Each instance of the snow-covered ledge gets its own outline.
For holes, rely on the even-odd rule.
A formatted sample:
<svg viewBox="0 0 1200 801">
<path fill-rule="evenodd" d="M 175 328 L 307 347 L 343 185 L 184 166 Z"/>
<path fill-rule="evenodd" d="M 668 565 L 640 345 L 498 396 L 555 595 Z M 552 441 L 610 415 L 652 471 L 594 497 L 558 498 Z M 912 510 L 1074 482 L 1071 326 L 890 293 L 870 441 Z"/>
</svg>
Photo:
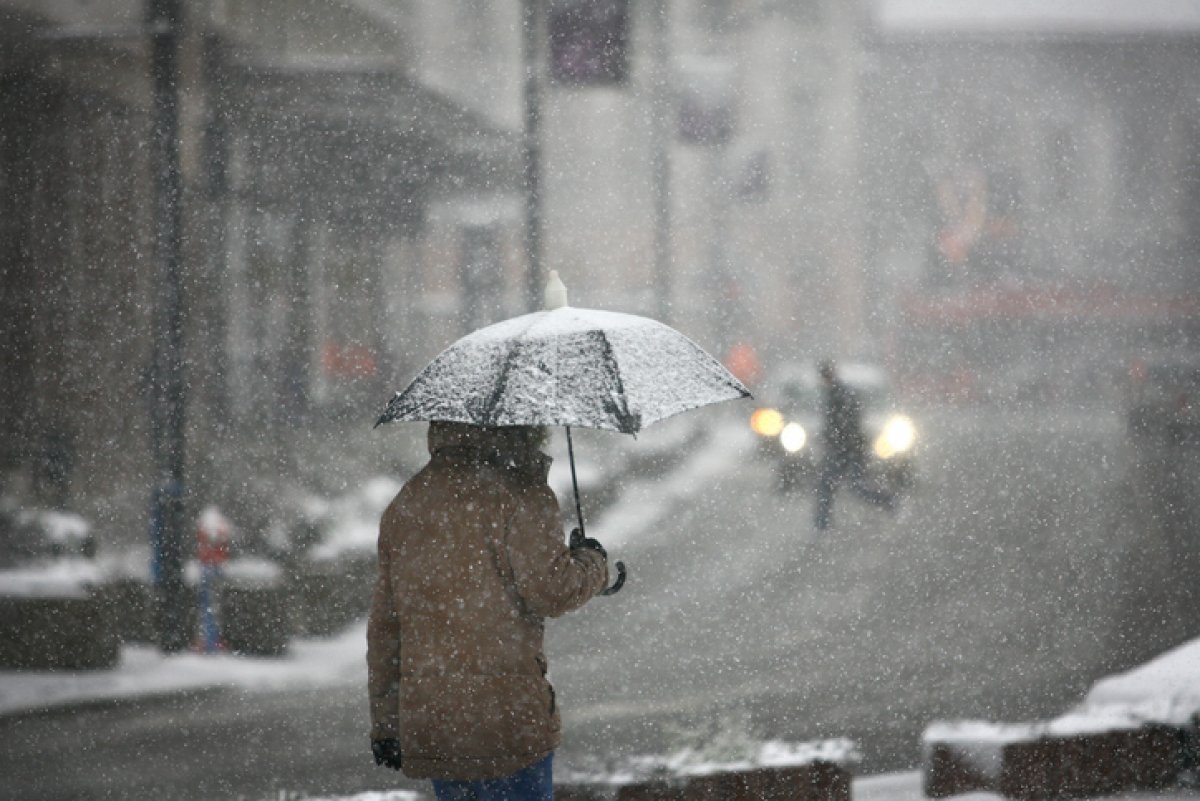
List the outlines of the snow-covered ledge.
<svg viewBox="0 0 1200 801">
<path fill-rule="evenodd" d="M 997 790 L 1014 797 L 1031 798 L 1091 790 L 1098 792 L 1161 786 L 1174 780 L 1182 763 L 1182 731 L 1200 729 L 1200 638 L 1178 647 L 1137 668 L 1097 681 L 1078 706 L 1048 720 L 1019 723 L 999 723 L 975 720 L 931 722 L 922 735 L 926 795 L 938 798 L 974 790 Z"/>
</svg>

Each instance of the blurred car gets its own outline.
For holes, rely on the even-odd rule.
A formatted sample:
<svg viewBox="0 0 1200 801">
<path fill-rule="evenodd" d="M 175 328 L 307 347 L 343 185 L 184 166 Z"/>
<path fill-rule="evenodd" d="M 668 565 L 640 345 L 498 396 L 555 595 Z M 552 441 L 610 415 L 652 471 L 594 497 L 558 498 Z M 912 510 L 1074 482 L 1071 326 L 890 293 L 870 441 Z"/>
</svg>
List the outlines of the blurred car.
<svg viewBox="0 0 1200 801">
<path fill-rule="evenodd" d="M 108 604 L 109 575 L 96 561 L 96 542 L 90 523 L 78 515 L 62 511 L 21 509 L 0 505 L 0 666 L 12 668 L 75 669 L 112 667 L 119 657 L 119 640 L 110 619 Z"/>
<path fill-rule="evenodd" d="M 815 364 L 788 364 L 776 371 L 764 385 L 759 395 L 763 403 L 751 414 L 750 425 L 757 436 L 759 456 L 773 462 L 778 481 L 777 487 L 784 491 L 814 484 L 821 461 L 823 387 Z M 915 478 L 915 456 L 918 434 L 914 421 L 898 407 L 889 375 L 879 366 L 863 363 L 846 363 L 838 365 L 838 375 L 861 402 L 863 432 L 867 440 L 867 479 L 898 496 L 910 490 Z"/>
<path fill-rule="evenodd" d="M 1126 407 L 1130 432 L 1139 436 L 1160 438 L 1177 443 L 1200 440 L 1200 364 L 1193 360 L 1175 357 L 1158 359 L 1138 359 L 1131 365 Z"/>
</svg>

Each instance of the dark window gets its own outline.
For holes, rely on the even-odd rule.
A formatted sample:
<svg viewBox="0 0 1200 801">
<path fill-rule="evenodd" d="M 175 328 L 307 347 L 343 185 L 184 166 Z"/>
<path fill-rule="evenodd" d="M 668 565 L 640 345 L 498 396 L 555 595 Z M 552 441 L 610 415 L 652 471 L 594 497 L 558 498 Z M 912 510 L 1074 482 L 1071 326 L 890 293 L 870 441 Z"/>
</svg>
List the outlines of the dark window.
<svg viewBox="0 0 1200 801">
<path fill-rule="evenodd" d="M 628 0 L 556 0 L 549 9 L 548 20 L 551 78 L 556 84 L 572 86 L 624 85 L 628 79 L 628 29 L 629 25 Z"/>
</svg>

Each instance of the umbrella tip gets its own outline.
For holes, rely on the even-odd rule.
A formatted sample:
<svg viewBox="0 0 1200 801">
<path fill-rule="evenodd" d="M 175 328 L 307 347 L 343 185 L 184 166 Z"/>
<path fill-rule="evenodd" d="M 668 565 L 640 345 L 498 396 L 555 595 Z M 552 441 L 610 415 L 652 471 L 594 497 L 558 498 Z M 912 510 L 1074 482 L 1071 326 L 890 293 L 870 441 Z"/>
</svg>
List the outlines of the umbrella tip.
<svg viewBox="0 0 1200 801">
<path fill-rule="evenodd" d="M 546 310 L 551 310 L 567 306 L 567 290 L 560 278 L 557 270 L 550 270 L 544 292 L 544 305 Z"/>
</svg>

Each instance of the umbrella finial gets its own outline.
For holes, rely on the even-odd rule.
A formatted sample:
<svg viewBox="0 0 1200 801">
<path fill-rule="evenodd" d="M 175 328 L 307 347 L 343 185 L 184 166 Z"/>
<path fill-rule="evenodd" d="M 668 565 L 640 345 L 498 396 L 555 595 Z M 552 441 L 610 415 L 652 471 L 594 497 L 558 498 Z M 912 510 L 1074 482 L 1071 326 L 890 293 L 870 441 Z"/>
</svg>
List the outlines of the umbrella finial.
<svg viewBox="0 0 1200 801">
<path fill-rule="evenodd" d="M 551 310 L 567 306 L 567 290 L 559 276 L 557 270 L 550 270 L 544 293 L 544 305 L 546 310 Z"/>
</svg>

